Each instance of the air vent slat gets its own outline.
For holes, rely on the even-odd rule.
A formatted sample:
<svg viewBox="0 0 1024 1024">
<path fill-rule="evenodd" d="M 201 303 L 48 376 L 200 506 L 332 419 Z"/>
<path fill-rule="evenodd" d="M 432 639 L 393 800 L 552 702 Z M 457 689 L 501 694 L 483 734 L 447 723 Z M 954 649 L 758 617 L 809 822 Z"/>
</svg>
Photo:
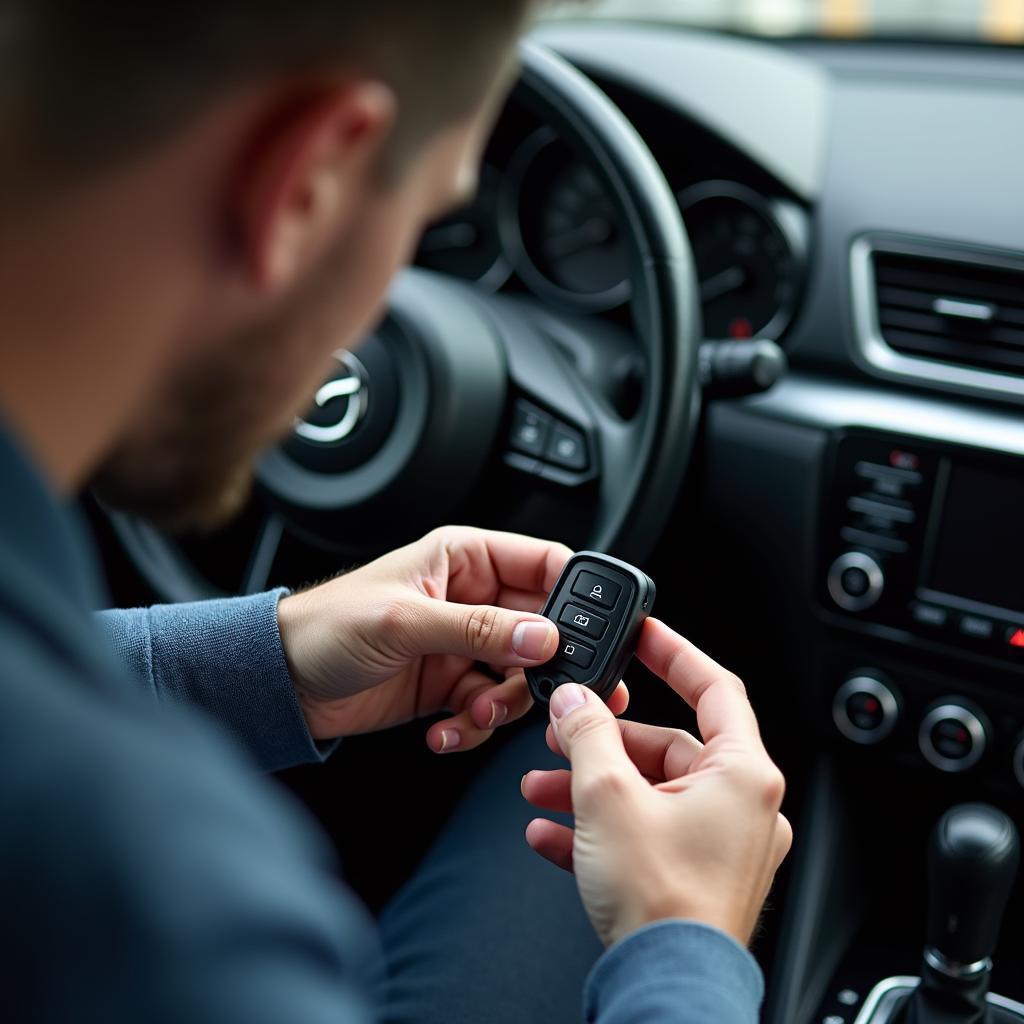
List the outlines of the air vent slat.
<svg viewBox="0 0 1024 1024">
<path fill-rule="evenodd" d="M 899 352 L 967 367 L 977 367 L 1024 377 L 1024 260 L 1020 271 L 954 258 L 879 251 L 872 253 L 876 290 L 875 300 L 879 333 L 890 347 Z"/>
</svg>

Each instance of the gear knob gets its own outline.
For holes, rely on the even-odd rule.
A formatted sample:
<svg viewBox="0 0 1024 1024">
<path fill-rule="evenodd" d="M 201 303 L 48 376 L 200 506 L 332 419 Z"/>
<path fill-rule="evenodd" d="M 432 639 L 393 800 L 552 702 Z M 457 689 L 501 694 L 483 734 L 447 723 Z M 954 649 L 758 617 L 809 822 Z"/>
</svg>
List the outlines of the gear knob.
<svg viewBox="0 0 1024 1024">
<path fill-rule="evenodd" d="M 1004 911 L 1016 876 L 1019 858 L 1019 839 L 1016 827 L 1006 814 L 985 804 L 964 804 L 953 807 L 944 814 L 933 830 L 929 852 L 929 904 L 927 945 L 953 964 L 972 965 L 991 957 L 995 949 Z"/>
</svg>

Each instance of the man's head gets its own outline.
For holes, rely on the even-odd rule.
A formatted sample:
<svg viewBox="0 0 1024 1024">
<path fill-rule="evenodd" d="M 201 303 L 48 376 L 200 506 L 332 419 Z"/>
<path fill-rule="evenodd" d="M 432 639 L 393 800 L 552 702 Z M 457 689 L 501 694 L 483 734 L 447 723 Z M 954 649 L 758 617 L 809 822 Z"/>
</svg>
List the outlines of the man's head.
<svg viewBox="0 0 1024 1024">
<path fill-rule="evenodd" d="M 95 361 L 107 367 L 89 386 L 108 433 L 88 455 L 107 498 L 172 526 L 214 524 L 235 509 L 246 494 L 256 453 L 285 434 L 329 369 L 333 352 L 356 341 L 380 313 L 382 297 L 395 270 L 408 259 L 424 224 L 471 193 L 482 148 L 514 63 L 514 45 L 531 0 L 296 0 L 288 5 L 260 0 L 210 0 L 152 7 L 133 3 L 74 4 L 68 0 L 23 0 L 7 5 L 6 39 L 11 54 L 1 115 L 10 146 L 1 171 L 9 196 L 0 203 L 12 239 L 49 230 L 48 281 L 39 302 L 13 296 L 12 315 L 25 331 L 44 319 L 53 334 L 62 317 L 44 304 L 67 302 L 65 318 L 79 322 L 82 346 L 97 338 Z M 33 353 L 7 351 L 4 361 L 32 377 Z M 21 244 L 21 264 L 31 263 L 34 245 Z M 17 407 L 17 395 L 0 393 L 0 402 Z"/>
</svg>

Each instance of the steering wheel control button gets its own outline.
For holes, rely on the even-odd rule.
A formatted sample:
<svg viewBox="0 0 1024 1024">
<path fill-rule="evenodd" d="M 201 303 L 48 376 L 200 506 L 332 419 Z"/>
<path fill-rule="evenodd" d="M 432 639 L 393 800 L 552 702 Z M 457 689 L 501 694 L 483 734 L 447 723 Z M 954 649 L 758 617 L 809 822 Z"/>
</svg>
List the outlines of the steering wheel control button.
<svg viewBox="0 0 1024 1024">
<path fill-rule="evenodd" d="M 590 610 L 574 604 L 567 604 L 563 610 L 559 619 L 560 624 L 564 625 L 595 640 L 599 640 L 607 627 L 609 621 Z"/>
<path fill-rule="evenodd" d="M 579 641 L 568 637 L 562 637 L 560 643 L 559 658 L 583 669 L 589 668 L 593 662 L 596 655 L 595 650 Z"/>
<path fill-rule="evenodd" d="M 858 674 L 846 680 L 837 692 L 833 701 L 832 713 L 835 725 L 846 738 L 861 745 L 873 745 L 886 738 L 896 725 L 899 715 L 899 704 L 892 689 L 874 675 Z"/>
<path fill-rule="evenodd" d="M 967 637 L 983 640 L 987 640 L 992 637 L 994 630 L 994 622 L 990 619 L 972 615 L 963 615 L 959 621 L 959 630 L 961 634 Z"/>
<path fill-rule="evenodd" d="M 827 580 L 828 591 L 835 604 L 846 611 L 857 612 L 870 608 L 878 601 L 884 590 L 884 576 L 881 568 L 875 559 L 861 551 L 849 551 L 839 556 L 829 569 Z"/>
<path fill-rule="evenodd" d="M 580 572 L 577 577 L 572 588 L 573 594 L 606 609 L 614 608 L 621 591 L 621 586 L 602 576 L 589 572 Z"/>
<path fill-rule="evenodd" d="M 551 432 L 552 418 L 548 415 L 524 400 L 517 400 L 514 407 L 512 425 L 510 435 L 510 446 L 516 450 L 535 457 L 540 457 L 544 454 Z"/>
<path fill-rule="evenodd" d="M 919 745 L 924 758 L 935 767 L 944 772 L 962 772 L 974 766 L 984 754 L 987 744 L 986 730 L 979 716 L 961 704 L 951 702 L 934 707 L 924 716 L 919 731 Z"/>
<path fill-rule="evenodd" d="M 601 553 L 587 551 L 575 554 L 567 562 L 548 596 L 541 613 L 558 625 L 560 636 L 558 651 L 548 664 L 525 669 L 526 680 L 536 702 L 547 703 L 554 689 L 565 683 L 572 682 L 588 687 L 605 701 L 613 693 L 633 656 L 642 626 L 654 604 L 655 586 L 648 576 L 631 565 Z M 600 605 L 603 615 L 597 612 L 593 605 Z"/>
<path fill-rule="evenodd" d="M 581 432 L 563 423 L 555 421 L 548 440 L 544 454 L 546 461 L 566 469 L 577 471 L 585 470 L 589 463 L 585 438 Z"/>
</svg>

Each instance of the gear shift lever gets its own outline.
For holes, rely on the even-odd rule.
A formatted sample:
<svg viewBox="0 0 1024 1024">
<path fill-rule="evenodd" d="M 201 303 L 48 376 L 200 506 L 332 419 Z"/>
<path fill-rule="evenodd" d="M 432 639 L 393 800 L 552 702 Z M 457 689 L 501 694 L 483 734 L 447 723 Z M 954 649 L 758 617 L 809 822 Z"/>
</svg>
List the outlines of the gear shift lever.
<svg viewBox="0 0 1024 1024">
<path fill-rule="evenodd" d="M 920 985 L 907 1000 L 899 1016 L 901 1024 L 996 1024 L 1021 1018 L 986 1005 L 993 954 L 1009 894 L 1015 879 L 1019 858 L 1019 838 L 1013 822 L 1003 813 L 984 804 L 964 804 L 952 808 L 943 815 L 932 833 L 928 859 L 929 905 L 927 937 Z"/>
</svg>

